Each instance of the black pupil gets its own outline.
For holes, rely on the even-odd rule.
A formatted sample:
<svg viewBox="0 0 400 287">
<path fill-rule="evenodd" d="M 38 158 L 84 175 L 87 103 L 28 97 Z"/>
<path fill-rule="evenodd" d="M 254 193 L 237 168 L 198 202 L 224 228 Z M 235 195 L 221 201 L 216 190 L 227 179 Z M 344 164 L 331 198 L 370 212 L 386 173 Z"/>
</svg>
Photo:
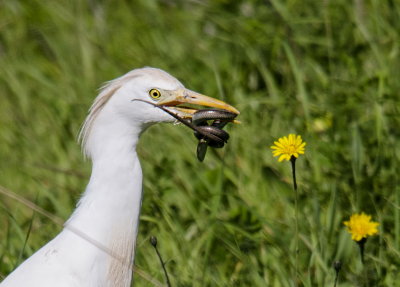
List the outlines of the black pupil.
<svg viewBox="0 0 400 287">
<path fill-rule="evenodd" d="M 153 93 L 153 97 L 157 97 L 158 95 L 158 94 L 155 90 Z"/>
</svg>

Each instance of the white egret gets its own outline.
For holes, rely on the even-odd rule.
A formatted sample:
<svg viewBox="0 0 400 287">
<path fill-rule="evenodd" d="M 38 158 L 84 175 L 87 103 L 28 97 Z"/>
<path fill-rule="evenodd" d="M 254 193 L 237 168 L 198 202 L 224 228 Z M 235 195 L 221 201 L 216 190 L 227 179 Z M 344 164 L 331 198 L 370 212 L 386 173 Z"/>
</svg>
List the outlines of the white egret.
<svg viewBox="0 0 400 287">
<path fill-rule="evenodd" d="M 89 183 L 75 210 L 58 235 L 24 262 L 1 283 L 0 287 L 112 287 L 130 287 L 142 196 L 142 172 L 136 149 L 140 134 L 153 123 L 174 121 L 173 117 L 161 110 L 142 101 L 149 101 L 165 107 L 183 117 L 190 117 L 194 110 L 176 107 L 180 104 L 191 104 L 219 108 L 238 114 L 238 110 L 223 102 L 188 90 L 176 79 L 164 71 L 154 68 L 144 68 L 134 70 L 106 84 L 94 102 L 84 123 L 80 136 L 85 155 L 92 160 L 92 172 Z"/>
</svg>

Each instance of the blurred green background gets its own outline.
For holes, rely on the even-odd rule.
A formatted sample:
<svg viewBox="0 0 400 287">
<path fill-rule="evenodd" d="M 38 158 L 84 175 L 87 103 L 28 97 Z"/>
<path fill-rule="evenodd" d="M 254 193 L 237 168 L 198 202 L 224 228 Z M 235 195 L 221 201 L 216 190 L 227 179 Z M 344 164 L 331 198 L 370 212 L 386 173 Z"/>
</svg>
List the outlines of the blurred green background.
<svg viewBox="0 0 400 287">
<path fill-rule="evenodd" d="M 165 281 L 155 253 L 148 241 L 150 235 L 156 235 L 174 286 L 294 286 L 295 243 L 294 238 L 294 194 L 292 189 L 290 163 L 277 163 L 269 148 L 273 141 L 292 132 L 300 134 L 307 143 L 306 154 L 297 161 L 299 192 L 299 286 L 333 286 L 335 273 L 332 264 L 336 259 L 344 263 L 339 278 L 340 286 L 398 286 L 400 279 L 400 191 L 399 183 L 400 87 L 400 5 L 399 1 L 365 0 L 208 1 L 149 0 L 127 1 L 34 0 L 30 1 L 0 0 L 0 185 L 39 205 L 56 216 L 67 219 L 85 186 L 90 174 L 90 162 L 84 162 L 76 137 L 89 107 L 102 83 L 138 67 L 151 66 L 162 68 L 178 78 L 190 89 L 224 100 L 240 109 L 242 125 L 228 126 L 231 138 L 225 149 L 209 151 L 204 163 L 199 163 L 195 157 L 196 141 L 187 127 L 162 124 L 151 128 L 142 137 L 139 148 L 144 174 L 144 197 L 136 261 L 136 265 L 159 281 Z M 17 265 L 60 231 L 61 227 L 16 201 L 0 194 L 0 279 L 5 277 Z M 342 224 L 353 212 L 365 211 L 380 223 L 379 235 L 368 239 L 366 246 L 366 265 L 361 265 L 357 246 Z M 134 286 L 154 286 L 137 274 Z"/>
</svg>

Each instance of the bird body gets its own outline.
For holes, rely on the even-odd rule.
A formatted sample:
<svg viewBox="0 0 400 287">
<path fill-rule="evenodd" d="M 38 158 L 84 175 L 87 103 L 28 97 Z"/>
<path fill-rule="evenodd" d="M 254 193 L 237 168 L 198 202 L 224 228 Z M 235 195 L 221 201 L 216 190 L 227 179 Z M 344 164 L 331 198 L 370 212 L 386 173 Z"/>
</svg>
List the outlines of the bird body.
<svg viewBox="0 0 400 287">
<path fill-rule="evenodd" d="M 133 262 L 134 247 L 137 233 L 142 190 L 141 170 L 139 161 L 134 149 L 126 149 L 126 153 L 119 154 L 113 159 L 100 160 L 94 163 L 92 176 L 86 191 L 73 215 L 66 223 L 63 231 L 26 261 L 6 279 L 3 286 L 26 286 L 27 281 L 31 287 L 48 286 L 130 286 Z"/>
<path fill-rule="evenodd" d="M 158 122 L 170 122 L 174 120 L 170 115 L 146 103 L 132 100 L 148 100 L 168 106 L 172 110 L 183 100 L 192 103 L 206 103 L 209 98 L 185 89 L 180 82 L 162 70 L 151 68 L 141 68 L 133 71 L 107 84 L 96 99 L 90 110 L 81 132 L 84 153 L 92 160 L 92 172 L 89 183 L 75 210 L 59 234 L 24 262 L 1 283 L 0 287 L 48 287 L 53 286 L 64 287 L 126 287 L 131 285 L 135 248 L 142 197 L 142 172 L 136 149 L 140 134 L 149 126 Z M 235 109 L 222 102 L 212 99 L 209 105 Z M 162 95 L 158 98 L 149 92 L 155 88 Z"/>
</svg>

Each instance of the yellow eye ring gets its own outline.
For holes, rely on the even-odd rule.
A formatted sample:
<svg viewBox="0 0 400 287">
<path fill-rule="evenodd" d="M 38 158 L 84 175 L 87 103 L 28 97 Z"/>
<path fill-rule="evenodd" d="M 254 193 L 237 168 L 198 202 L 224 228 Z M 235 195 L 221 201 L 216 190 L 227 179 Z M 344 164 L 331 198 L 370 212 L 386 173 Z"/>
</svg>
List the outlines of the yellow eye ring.
<svg viewBox="0 0 400 287">
<path fill-rule="evenodd" d="M 159 90 L 155 89 L 151 89 L 149 92 L 149 94 L 151 97 L 151 98 L 155 99 L 159 99 L 161 96 L 161 94 Z"/>
</svg>

